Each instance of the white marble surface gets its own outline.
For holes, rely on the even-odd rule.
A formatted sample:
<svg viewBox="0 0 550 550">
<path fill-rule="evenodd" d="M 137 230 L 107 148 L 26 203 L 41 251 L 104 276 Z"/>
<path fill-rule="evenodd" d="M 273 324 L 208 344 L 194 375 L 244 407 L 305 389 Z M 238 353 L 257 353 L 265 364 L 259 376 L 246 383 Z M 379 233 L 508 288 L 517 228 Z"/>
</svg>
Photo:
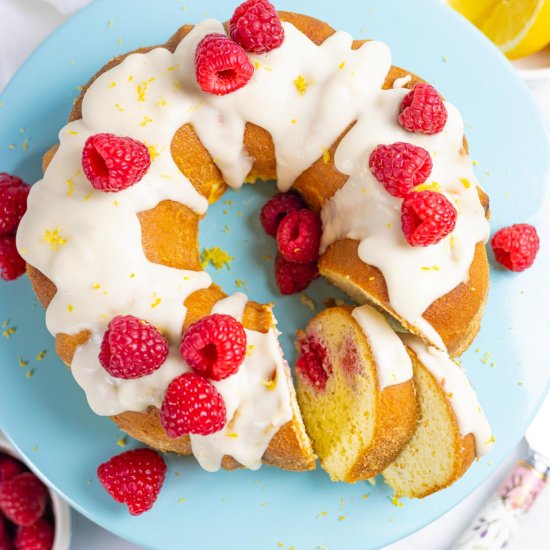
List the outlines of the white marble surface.
<svg viewBox="0 0 550 550">
<path fill-rule="evenodd" d="M 39 43 L 75 11 L 87 4 L 91 0 L 0 0 L 0 92 L 19 66 Z M 481 486 L 471 495 L 452 510 L 428 526 L 409 537 L 389 546 L 384 550 L 408 550 L 415 547 L 424 550 L 446 550 L 450 547 L 517 459 L 526 454 L 526 445 L 522 442 L 514 451 L 506 462 Z M 546 489 L 523 522 L 508 550 L 542 549 L 550 547 L 550 491 Z M 137 550 L 139 547 L 122 540 L 94 524 L 74 511 L 73 516 L 73 537 L 71 546 L 72 550 Z M 550 123 L 550 83 L 538 83 L 532 90 L 545 116 Z"/>
</svg>

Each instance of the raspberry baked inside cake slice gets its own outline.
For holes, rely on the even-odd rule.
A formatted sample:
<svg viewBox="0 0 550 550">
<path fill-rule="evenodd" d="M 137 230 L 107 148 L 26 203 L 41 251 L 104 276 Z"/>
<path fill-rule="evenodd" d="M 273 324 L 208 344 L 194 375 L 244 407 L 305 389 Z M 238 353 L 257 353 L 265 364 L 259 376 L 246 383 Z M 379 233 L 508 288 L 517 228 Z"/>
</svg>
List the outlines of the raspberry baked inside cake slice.
<svg viewBox="0 0 550 550">
<path fill-rule="evenodd" d="M 417 406 L 410 359 L 400 339 L 392 330 L 382 315 L 368 305 L 356 308 L 340 307 L 327 309 L 311 320 L 305 331 L 298 336 L 299 356 L 296 367 L 298 399 L 306 427 L 322 466 L 334 481 L 354 482 L 370 478 L 378 474 L 394 460 L 415 432 L 417 419 Z"/>
</svg>

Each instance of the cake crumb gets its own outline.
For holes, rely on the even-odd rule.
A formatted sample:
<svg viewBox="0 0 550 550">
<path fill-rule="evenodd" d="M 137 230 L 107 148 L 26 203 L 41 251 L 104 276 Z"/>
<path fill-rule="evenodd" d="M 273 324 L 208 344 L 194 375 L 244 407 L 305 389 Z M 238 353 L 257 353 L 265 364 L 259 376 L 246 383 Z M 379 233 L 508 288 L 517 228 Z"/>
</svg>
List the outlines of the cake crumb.
<svg viewBox="0 0 550 550">
<path fill-rule="evenodd" d="M 303 293 L 301 294 L 300 295 L 300 302 L 311 309 L 314 313 L 315 309 L 315 303 L 307 294 Z"/>
<path fill-rule="evenodd" d="M 219 247 L 214 247 L 210 248 L 204 248 L 201 254 L 201 266 L 203 269 L 207 267 L 210 262 L 213 265 L 215 269 L 219 270 L 226 266 L 230 271 L 230 262 L 235 259 L 222 249 Z"/>
</svg>

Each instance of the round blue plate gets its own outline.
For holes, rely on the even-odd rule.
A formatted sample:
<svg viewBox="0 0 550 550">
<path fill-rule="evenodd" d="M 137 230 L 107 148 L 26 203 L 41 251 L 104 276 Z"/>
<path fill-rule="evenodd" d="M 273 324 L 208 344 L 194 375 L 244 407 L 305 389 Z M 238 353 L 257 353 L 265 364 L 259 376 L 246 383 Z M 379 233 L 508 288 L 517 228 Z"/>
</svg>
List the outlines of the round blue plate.
<svg viewBox="0 0 550 550">
<path fill-rule="evenodd" d="M 529 93 L 497 50 L 479 33 L 439 1 L 361 0 L 320 1 L 280 1 L 279 8 L 312 14 L 357 37 L 366 36 L 386 41 L 392 48 L 395 63 L 425 77 L 462 110 L 479 180 L 491 196 L 493 228 L 526 220 L 538 226 L 544 244 L 534 268 L 520 275 L 493 269 L 491 294 L 481 333 L 462 359 L 493 427 L 496 441 L 492 454 L 476 463 L 455 486 L 421 501 L 403 501 L 403 508 L 392 505 L 390 490 L 382 483 L 332 484 L 322 470 L 306 474 L 289 473 L 264 466 L 259 472 L 204 473 L 191 458 L 168 457 L 168 479 L 153 510 L 135 519 L 107 496 L 94 476 L 97 465 L 122 449 L 116 444 L 124 435 L 106 418 L 96 417 L 88 408 L 84 395 L 55 354 L 53 340 L 44 327 L 44 314 L 25 277 L 14 283 L 0 283 L 0 426 L 44 478 L 86 516 L 119 535 L 150 548 L 252 549 L 277 548 L 348 550 L 379 547 L 412 533 L 452 507 L 488 477 L 521 437 L 549 382 L 549 371 L 544 362 L 550 330 L 547 244 L 550 233 L 544 225 L 545 193 L 549 164 L 548 137 Z M 97 0 L 46 41 L 17 74 L 2 96 L 0 106 L 0 169 L 33 181 L 40 177 L 41 156 L 56 140 L 82 84 L 111 57 L 137 47 L 164 42 L 180 25 L 210 16 L 228 20 L 236 3 L 223 0 L 196 1 Z M 258 229 L 258 209 L 275 188 L 271 184 L 248 186 L 240 193 L 229 193 L 210 210 L 201 230 L 201 246 L 221 245 L 235 258 L 230 268 L 212 272 L 228 293 L 242 286 L 255 300 L 275 302 L 287 356 L 293 361 L 292 341 L 295 330 L 304 325 L 314 312 L 297 297 L 281 299 L 274 286 L 271 262 L 264 257 L 275 254 L 274 243 Z M 321 280 L 307 290 L 319 309 L 325 299 L 340 295 Z"/>
</svg>

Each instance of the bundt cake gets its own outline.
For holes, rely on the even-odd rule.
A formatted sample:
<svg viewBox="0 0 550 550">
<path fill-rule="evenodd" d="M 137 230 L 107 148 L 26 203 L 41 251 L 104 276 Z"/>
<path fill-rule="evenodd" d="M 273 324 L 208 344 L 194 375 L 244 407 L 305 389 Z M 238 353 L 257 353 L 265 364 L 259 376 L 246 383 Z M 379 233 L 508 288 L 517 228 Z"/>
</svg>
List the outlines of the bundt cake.
<svg viewBox="0 0 550 550">
<path fill-rule="evenodd" d="M 280 190 L 294 189 L 323 220 L 320 272 L 360 302 L 371 301 L 430 344 L 455 354 L 463 351 L 477 332 L 487 293 L 488 269 L 483 241 L 488 237 L 487 200 L 476 184 L 463 139 L 463 123 L 457 110 L 415 76 L 392 65 L 388 47 L 378 41 L 357 41 L 312 17 L 279 11 L 282 24 L 275 49 L 247 53 L 228 37 L 228 26 L 210 19 L 193 26 L 182 26 L 164 46 L 141 49 L 110 61 L 85 86 L 55 147 L 44 156 L 44 178 L 33 187 L 17 237 L 17 247 L 27 263 L 31 283 L 46 310 L 46 326 L 56 338 L 57 353 L 71 369 L 96 414 L 109 415 L 130 435 L 158 449 L 194 454 L 205 468 L 259 467 L 261 461 L 290 469 L 313 469 L 315 458 L 303 425 L 289 374 L 280 350 L 271 308 L 238 295 L 228 298 L 201 267 L 198 250 L 198 226 L 209 205 L 220 198 L 228 185 L 238 189 L 244 181 L 277 179 Z M 224 427 L 215 433 L 191 433 L 169 438 L 160 412 L 167 388 L 191 369 L 178 353 L 183 333 L 213 311 L 234 317 L 244 327 L 249 348 L 237 374 L 225 380 L 212 380 L 207 394 L 227 412 Z M 357 480 L 385 467 L 410 435 L 415 413 L 411 380 L 382 388 L 373 371 L 378 358 L 372 357 L 362 380 L 380 407 L 397 410 L 387 397 L 403 402 L 398 418 L 384 417 L 396 440 L 377 434 L 388 446 L 340 476 Z M 126 341 L 133 354 L 140 352 L 135 340 L 152 331 L 167 347 L 162 365 L 145 365 L 151 372 L 114 377 L 105 367 L 112 345 Z M 395 170 L 401 170 L 409 183 L 405 198 L 390 191 Z M 113 332 L 120 316 L 132 316 L 133 332 L 123 335 Z M 369 358 L 375 343 L 363 339 L 361 349 Z M 398 150 L 409 156 L 403 166 L 390 155 Z M 379 146 L 380 159 L 377 169 L 368 163 Z M 207 416 L 207 408 L 179 412 Z"/>
<path fill-rule="evenodd" d="M 419 408 L 418 426 L 413 436 L 394 462 L 384 470 L 383 477 L 399 497 L 421 498 L 451 485 L 466 472 L 475 457 L 480 457 L 489 451 L 494 440 L 491 434 L 491 429 L 478 401 L 476 394 L 461 367 L 452 361 L 446 353 L 427 345 L 420 339 L 411 335 L 403 335 L 402 339 L 406 345 L 412 361 Z"/>
<path fill-rule="evenodd" d="M 322 466 L 334 481 L 354 482 L 370 478 L 381 472 L 395 459 L 414 433 L 417 425 L 417 407 L 411 361 L 400 339 L 381 314 L 367 304 L 357 308 L 339 307 L 326 309 L 310 321 L 304 333 L 300 334 L 298 341 L 299 355 L 296 366 L 298 400 L 307 429 Z"/>
</svg>

